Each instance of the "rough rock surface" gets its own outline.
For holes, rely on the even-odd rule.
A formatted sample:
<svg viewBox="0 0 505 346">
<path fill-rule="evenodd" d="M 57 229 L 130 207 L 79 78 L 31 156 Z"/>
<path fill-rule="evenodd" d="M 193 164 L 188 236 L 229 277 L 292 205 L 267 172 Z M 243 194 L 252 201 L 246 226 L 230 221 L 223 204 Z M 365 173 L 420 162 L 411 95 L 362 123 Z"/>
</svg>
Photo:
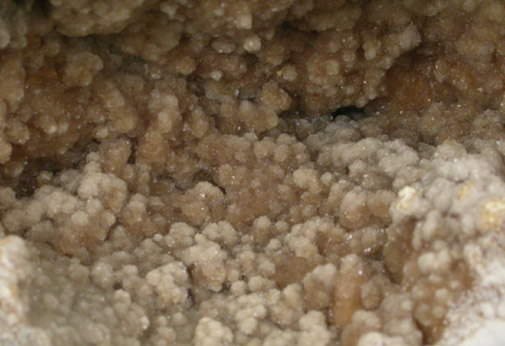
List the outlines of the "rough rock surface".
<svg viewBox="0 0 505 346">
<path fill-rule="evenodd" d="M 488 343 L 505 322 L 505 126 L 505 4 L 499 0 L 410 1 L 282 0 L 87 0 L 5 1 L 0 6 L 0 344 L 11 345 L 331 345 L 398 345 Z"/>
</svg>

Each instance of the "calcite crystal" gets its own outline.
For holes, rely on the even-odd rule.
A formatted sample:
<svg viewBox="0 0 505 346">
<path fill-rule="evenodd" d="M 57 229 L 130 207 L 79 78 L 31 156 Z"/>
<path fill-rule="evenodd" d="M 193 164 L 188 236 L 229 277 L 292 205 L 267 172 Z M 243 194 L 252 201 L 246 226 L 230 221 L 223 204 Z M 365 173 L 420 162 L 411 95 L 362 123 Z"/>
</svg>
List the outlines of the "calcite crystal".
<svg viewBox="0 0 505 346">
<path fill-rule="evenodd" d="M 271 345 L 452 345 L 499 344 L 505 319 L 505 4 L 500 0 L 413 1 L 409 0 L 72 0 L 20 1 L 6 0 L 0 3 L 0 345 Z"/>
</svg>

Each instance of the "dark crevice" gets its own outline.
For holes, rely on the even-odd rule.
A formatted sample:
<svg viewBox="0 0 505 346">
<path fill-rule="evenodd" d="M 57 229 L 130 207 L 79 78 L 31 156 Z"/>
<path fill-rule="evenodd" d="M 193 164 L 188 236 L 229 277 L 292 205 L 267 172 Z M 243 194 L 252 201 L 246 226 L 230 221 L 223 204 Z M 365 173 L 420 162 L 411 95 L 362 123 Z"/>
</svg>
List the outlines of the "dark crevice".
<svg viewBox="0 0 505 346">
<path fill-rule="evenodd" d="M 194 184 L 193 182 L 192 187 L 196 186 L 198 183 L 203 182 L 208 182 L 213 185 L 219 188 L 223 194 L 227 194 L 226 193 L 225 189 L 216 182 L 211 173 L 203 169 L 199 171 L 193 176 L 193 178 Z"/>
<path fill-rule="evenodd" d="M 89 152 L 98 150 L 98 143 L 95 139 L 90 141 L 82 142 L 75 145 L 67 151 L 64 155 L 49 157 L 42 157 L 30 159 L 26 159 L 26 163 L 21 174 L 18 178 L 10 178 L 10 183 L 8 180 L 8 185 L 15 186 L 14 188 L 17 198 L 26 198 L 32 196 L 36 189 L 40 188 L 40 184 L 37 178 L 41 172 L 46 171 L 50 172 L 54 176 L 58 175 L 61 171 L 71 169 L 82 169 L 86 162 L 86 157 Z"/>
<path fill-rule="evenodd" d="M 352 106 L 349 106 L 341 107 L 332 112 L 331 115 L 332 120 L 334 120 L 339 117 L 344 116 L 348 117 L 354 120 L 359 120 L 366 117 L 366 113 L 365 113 L 364 109 L 356 107 L 351 105 Z"/>
<path fill-rule="evenodd" d="M 133 137 L 135 138 L 131 138 L 131 153 L 127 161 L 128 164 L 134 164 L 136 163 L 137 155 L 137 151 L 139 146 L 139 142 L 137 137 Z"/>
<path fill-rule="evenodd" d="M 17 198 L 30 197 L 34 192 L 38 186 L 37 178 L 42 171 L 48 171 L 56 175 L 61 169 L 56 162 L 52 160 L 42 159 L 37 159 L 32 161 L 28 161 L 27 165 L 25 166 L 16 186 L 15 190 Z"/>
<path fill-rule="evenodd" d="M 35 4 L 38 4 L 38 8 L 39 7 L 41 12 L 43 13 L 45 17 L 49 17 L 50 15 L 51 9 L 51 5 L 49 1 L 47 0 L 40 0 Z"/>
</svg>

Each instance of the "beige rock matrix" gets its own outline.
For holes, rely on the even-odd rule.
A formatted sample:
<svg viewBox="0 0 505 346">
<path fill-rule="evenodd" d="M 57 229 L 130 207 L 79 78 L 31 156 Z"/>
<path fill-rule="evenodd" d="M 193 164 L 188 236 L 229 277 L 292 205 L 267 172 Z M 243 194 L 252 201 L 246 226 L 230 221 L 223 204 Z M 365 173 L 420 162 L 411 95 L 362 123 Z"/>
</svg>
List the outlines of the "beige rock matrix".
<svg viewBox="0 0 505 346">
<path fill-rule="evenodd" d="M 486 326 L 490 330 L 505 320 L 505 4 L 499 0 L 373 0 L 369 1 L 323 0 L 4 0 L 0 6 L 0 345 L 217 345 L 311 345 L 458 345 Z"/>
</svg>

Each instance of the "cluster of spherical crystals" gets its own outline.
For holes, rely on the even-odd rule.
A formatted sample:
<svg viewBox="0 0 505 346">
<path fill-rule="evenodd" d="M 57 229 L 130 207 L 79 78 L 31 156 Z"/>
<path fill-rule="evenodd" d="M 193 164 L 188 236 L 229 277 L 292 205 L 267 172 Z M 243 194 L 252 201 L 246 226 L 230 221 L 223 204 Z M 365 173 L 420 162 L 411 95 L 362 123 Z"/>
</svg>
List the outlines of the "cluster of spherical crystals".
<svg viewBox="0 0 505 346">
<path fill-rule="evenodd" d="M 505 292 L 503 282 L 491 276 L 505 260 L 501 250 L 505 225 L 504 137 L 505 87 L 505 7 L 499 0 L 457 1 L 267 1 L 99 0 L 87 1 L 51 0 L 46 3 L 6 1 L 0 8 L 0 287 L 0 342 L 28 345 L 331 345 L 419 345 L 439 341 L 455 345 L 477 329 L 480 315 L 503 321 L 503 305 L 486 306 L 487 298 L 500 303 Z M 464 309 L 471 309 L 473 317 L 466 319 Z M 465 320 L 475 326 L 464 331 Z"/>
</svg>

